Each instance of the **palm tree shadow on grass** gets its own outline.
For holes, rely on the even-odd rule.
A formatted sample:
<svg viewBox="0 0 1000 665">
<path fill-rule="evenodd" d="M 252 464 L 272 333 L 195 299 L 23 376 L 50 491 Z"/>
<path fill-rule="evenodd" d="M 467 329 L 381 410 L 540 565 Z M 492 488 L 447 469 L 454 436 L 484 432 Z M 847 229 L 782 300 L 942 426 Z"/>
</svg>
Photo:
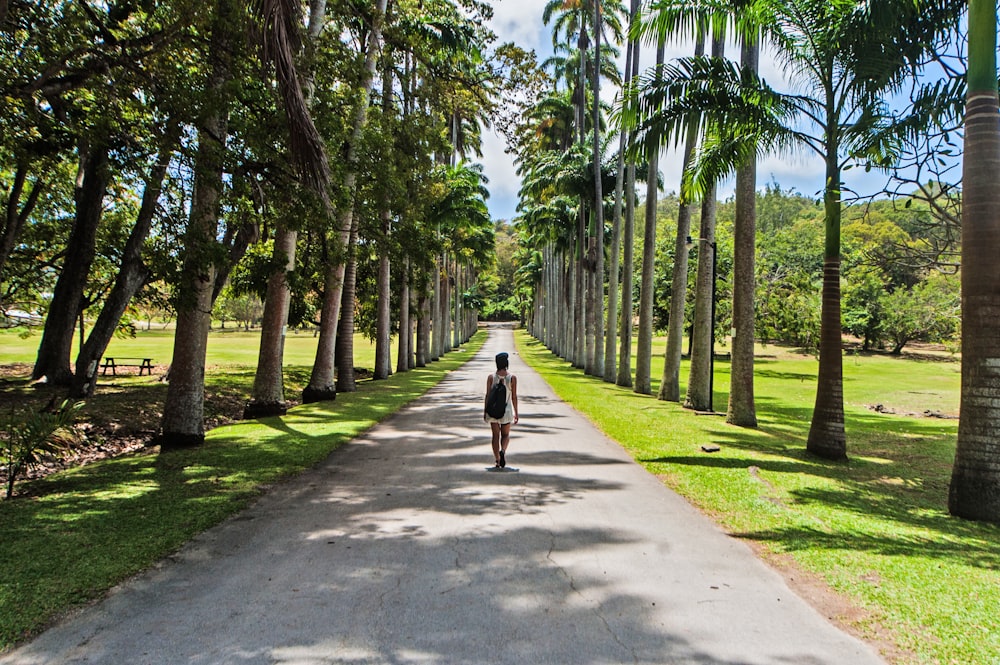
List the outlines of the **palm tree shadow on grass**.
<svg viewBox="0 0 1000 665">
<path fill-rule="evenodd" d="M 865 520 L 889 522 L 902 526 L 901 530 L 920 529 L 941 535 L 941 539 L 890 533 L 870 533 L 857 528 L 824 530 L 795 525 L 733 535 L 753 540 L 777 542 L 790 549 L 840 549 L 872 551 L 888 555 L 934 556 L 973 566 L 989 568 L 1000 566 L 1000 539 L 984 539 L 983 530 L 991 527 L 966 523 L 948 516 L 946 507 L 953 432 L 938 420 L 914 418 L 891 418 L 879 414 L 851 413 L 848 419 L 848 430 L 855 433 L 847 462 L 831 462 L 807 453 L 804 441 L 811 409 L 788 407 L 778 399 L 758 398 L 758 413 L 763 424 L 759 430 L 746 431 L 730 426 L 712 434 L 712 442 L 722 447 L 721 455 L 670 455 L 640 460 L 647 463 L 699 466 L 720 469 L 745 469 L 754 474 L 800 474 L 833 480 L 837 486 L 809 487 L 789 491 L 790 500 L 770 499 L 794 512 L 796 505 L 823 504 Z M 772 433 L 772 437 L 762 437 L 759 432 Z"/>
</svg>

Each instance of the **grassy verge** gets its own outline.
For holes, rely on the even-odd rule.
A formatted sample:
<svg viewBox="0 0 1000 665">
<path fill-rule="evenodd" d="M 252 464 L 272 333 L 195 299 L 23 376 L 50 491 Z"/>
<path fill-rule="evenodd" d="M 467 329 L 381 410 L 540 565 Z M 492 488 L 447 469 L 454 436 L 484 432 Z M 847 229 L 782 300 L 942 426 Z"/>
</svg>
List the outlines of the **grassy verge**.
<svg viewBox="0 0 1000 665">
<path fill-rule="evenodd" d="M 773 563 L 792 561 L 797 569 L 820 578 L 858 611 L 832 617 L 879 646 L 887 658 L 898 663 L 954 663 L 986 665 L 1000 664 L 1000 527 L 960 520 L 947 515 L 946 500 L 958 420 L 917 416 L 925 411 L 948 413 L 958 408 L 958 363 L 851 355 L 844 360 L 849 463 L 831 463 L 806 455 L 804 448 L 815 393 L 816 361 L 807 357 L 771 357 L 758 360 L 755 389 L 760 428 L 748 429 L 726 425 L 723 417 L 699 415 L 678 406 L 585 376 L 521 332 L 516 341 L 523 360 L 540 372 L 561 398 L 573 404 L 648 469 L 714 519 L 733 536 L 748 540 Z M 728 401 L 729 363 L 717 361 L 714 402 L 722 410 Z M 721 451 L 709 454 L 700 449 L 704 443 L 720 445 Z M 652 369 L 657 379 L 662 371 L 662 356 Z"/>
<path fill-rule="evenodd" d="M 316 465 L 335 449 L 432 388 L 449 372 L 466 362 L 482 345 L 487 335 L 481 331 L 462 350 L 450 353 L 428 367 L 394 375 L 386 381 L 359 381 L 357 392 L 339 394 L 336 401 L 295 407 L 285 417 L 243 422 L 209 431 L 204 446 L 160 455 L 153 452 L 107 460 L 56 474 L 30 484 L 25 496 L 0 503 L 0 605 L 0 650 L 32 635 L 69 608 L 100 596 L 115 584 L 153 564 L 197 534 L 243 508 L 269 485 Z M 247 395 L 254 373 L 246 368 L 213 375 L 209 392 L 223 387 Z M 304 379 L 307 368 L 297 368 L 292 374 Z"/>
</svg>

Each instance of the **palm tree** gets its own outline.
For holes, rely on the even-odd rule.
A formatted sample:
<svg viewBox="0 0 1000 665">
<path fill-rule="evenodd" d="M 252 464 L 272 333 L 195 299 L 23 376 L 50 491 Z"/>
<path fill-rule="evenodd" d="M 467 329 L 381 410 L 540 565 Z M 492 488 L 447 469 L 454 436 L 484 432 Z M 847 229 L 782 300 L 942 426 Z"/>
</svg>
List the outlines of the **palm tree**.
<svg viewBox="0 0 1000 665">
<path fill-rule="evenodd" d="M 625 205 L 621 244 L 623 245 L 622 265 L 621 304 L 618 322 L 619 350 L 617 375 L 615 379 L 615 384 L 624 387 L 633 387 L 631 360 L 632 332 L 633 322 L 634 238 L 636 163 L 635 157 L 629 156 L 626 167 L 624 187 Z M 637 0 L 633 0 L 631 11 L 629 40 L 632 54 L 631 66 L 626 73 L 629 81 L 627 91 L 630 95 L 638 80 L 641 45 L 637 31 L 632 30 L 638 25 L 639 9 Z M 633 130 L 625 131 L 622 127 L 621 132 L 624 138 L 627 134 L 626 144 L 620 146 L 620 150 L 624 152 L 626 146 L 634 143 L 635 138 Z"/>
<path fill-rule="evenodd" d="M 651 369 L 653 322 L 655 245 L 657 223 L 658 165 L 660 146 L 659 137 L 652 133 L 643 144 L 648 162 L 648 170 L 646 182 L 645 219 L 640 291 L 639 324 L 637 339 L 637 353 L 634 391 L 641 394 L 651 394 Z M 665 54 L 665 38 L 659 38 L 657 48 L 654 78 L 661 75 Z"/>
<path fill-rule="evenodd" d="M 714 409 L 713 394 L 714 315 L 716 293 L 715 276 L 719 253 L 715 234 L 717 210 L 717 181 L 706 182 L 701 204 L 700 229 L 698 239 L 699 245 L 695 292 L 694 317 L 691 334 L 691 353 L 688 388 L 685 397 L 684 407 L 700 411 L 710 411 Z M 712 38 L 712 58 L 720 60 L 724 57 L 724 36 L 718 29 Z"/>
<path fill-rule="evenodd" d="M 543 11 L 543 23 L 553 22 L 553 45 L 561 48 L 561 37 L 564 33 L 567 40 L 578 34 L 576 55 L 558 61 L 550 59 L 550 64 L 558 62 L 557 75 L 565 75 L 573 87 L 573 99 L 577 109 L 576 135 L 582 145 L 585 141 L 586 69 L 590 66 L 592 86 L 591 90 L 593 135 L 592 164 L 595 193 L 591 207 L 594 217 L 592 240 L 587 243 L 588 200 L 581 199 L 579 212 L 577 294 L 574 317 L 580 322 L 582 335 L 577 335 L 577 346 L 573 355 L 574 363 L 585 368 L 589 374 L 603 375 L 604 338 L 603 312 L 604 270 L 603 237 L 604 233 L 601 143 L 600 77 L 605 71 L 606 55 L 614 51 L 602 47 L 602 33 L 609 27 L 618 43 L 622 37 L 621 16 L 625 13 L 622 3 L 603 0 L 549 0 Z M 609 72 L 615 81 L 619 78 L 616 69 Z M 591 42 L 595 45 L 593 50 L 588 49 Z"/>
<path fill-rule="evenodd" d="M 602 157 L 600 87 L 601 72 L 599 66 L 593 66 L 593 86 L 592 121 L 593 127 L 592 166 L 594 181 L 594 252 L 595 260 L 591 269 L 594 273 L 592 290 L 593 296 L 588 312 L 593 318 L 593 360 L 589 373 L 593 375 L 602 376 L 604 372 L 604 337 L 605 333 L 603 316 L 604 310 L 604 240 L 605 232 Z M 594 12 L 595 62 L 599 62 L 601 50 L 601 35 L 603 27 L 602 0 L 594 0 Z"/>
<path fill-rule="evenodd" d="M 757 427 L 754 391 L 754 304 L 756 271 L 755 266 L 756 208 L 756 160 L 749 160 L 737 170 L 736 191 L 736 211 L 734 227 L 733 288 L 733 330 L 729 402 L 726 419 L 728 423 L 748 427 Z M 758 70 L 759 47 L 755 36 L 743 36 L 741 63 L 744 73 L 756 75 Z"/>
<path fill-rule="evenodd" d="M 969 0 L 969 31 L 968 82 L 963 163 L 962 247 L 962 384 L 958 441 L 949 494 L 949 510 L 955 516 L 1000 523 L 1000 405 L 996 397 L 1000 388 L 1000 376 L 997 359 L 1000 354 L 1000 274 L 995 267 L 1000 244 L 1000 134 L 997 80 L 997 15 L 995 1 Z"/>
<path fill-rule="evenodd" d="M 818 3 L 807 0 L 752 0 L 745 4 L 665 0 L 657 4 L 643 27 L 648 34 L 669 35 L 679 26 L 724 15 L 742 26 L 749 25 L 777 46 L 777 56 L 786 60 L 785 70 L 800 77 L 797 87 L 803 94 L 779 94 L 757 77 L 745 76 L 739 67 L 719 60 L 685 59 L 672 66 L 662 82 L 649 80 L 636 108 L 624 114 L 641 119 L 640 137 L 653 132 L 667 141 L 682 137 L 689 122 L 710 124 L 715 135 L 698 158 L 699 183 L 708 183 L 764 152 L 799 145 L 818 154 L 825 163 L 825 221 L 824 270 L 818 387 L 807 450 L 825 458 L 846 458 L 844 423 L 840 301 L 840 251 L 841 171 L 848 162 L 888 164 L 892 145 L 883 140 L 890 115 L 886 99 L 905 84 L 935 44 L 935 35 L 958 19 L 948 2 L 914 4 L 905 0 L 886 0 L 876 3 Z"/>
<path fill-rule="evenodd" d="M 295 151 L 290 161 L 297 166 L 300 177 L 318 193 L 321 200 L 326 198 L 329 182 L 329 169 L 324 145 L 310 117 L 309 106 L 312 95 L 312 71 L 296 72 L 293 65 L 294 51 L 298 48 L 297 27 L 301 20 L 296 7 L 285 3 L 255 0 L 253 12 L 265 29 L 260 32 L 269 39 L 262 45 L 264 53 L 275 63 L 285 105 L 286 116 L 294 138 L 288 146 Z M 244 410 L 243 418 L 256 418 L 287 413 L 283 381 L 283 349 L 291 298 L 290 277 L 295 268 L 295 258 L 298 230 L 283 218 L 274 231 L 273 270 L 268 279 L 257 365 L 251 398 Z M 326 0 L 311 0 L 305 49 L 314 49 L 325 23 Z"/>
<path fill-rule="evenodd" d="M 196 160 L 196 182 L 185 235 L 185 251 L 182 298 L 178 307 L 170 380 L 164 405 L 159 440 L 162 451 L 202 444 L 204 440 L 204 374 L 214 286 L 217 268 L 213 250 L 217 232 L 223 177 L 224 152 L 228 136 L 230 94 L 227 89 L 233 75 L 233 31 L 229 22 L 236 11 L 234 0 L 218 0 L 211 33 L 211 67 L 206 77 L 204 97 L 214 101 L 203 110 Z"/>
<path fill-rule="evenodd" d="M 628 132 L 619 131 L 619 140 L 612 227 L 612 241 L 608 285 L 608 298 L 605 346 L 605 356 L 603 377 L 606 382 L 615 382 L 618 371 L 616 356 L 617 329 L 619 314 L 619 279 L 621 252 L 623 215 L 625 204 L 624 200 L 626 191 L 634 198 L 634 170 L 631 159 L 627 169 L 625 161 Z M 630 36 L 627 42 L 625 70 L 626 85 L 632 85 L 637 75 L 639 47 L 638 40 Z M 633 24 L 638 18 L 639 0 L 632 0 L 629 17 L 629 25 Z M 627 184 L 626 173 L 632 173 L 633 181 Z"/>
<path fill-rule="evenodd" d="M 325 277 L 319 340 L 309 383 L 303 391 L 302 399 L 304 403 L 335 399 L 337 389 L 334 383 L 335 372 L 337 333 L 340 316 L 348 257 L 351 247 L 351 232 L 354 227 L 354 202 L 353 197 L 358 175 L 357 166 L 359 145 L 367 120 L 371 85 L 374 78 L 377 57 L 382 37 L 382 30 L 386 12 L 387 0 L 375 0 L 372 25 L 365 47 L 365 59 L 362 75 L 357 85 L 361 94 L 353 113 L 349 137 L 345 146 L 345 165 L 342 182 L 342 191 L 347 193 L 347 201 L 339 211 L 334 238 L 330 239 L 334 245 L 334 258 L 329 264 Z"/>
<path fill-rule="evenodd" d="M 680 369 L 683 352 L 683 343 L 688 272 L 688 242 L 692 213 L 692 205 L 686 196 L 682 196 L 679 205 L 675 241 L 667 341 L 665 351 L 663 374 L 657 397 L 662 400 L 680 402 Z M 691 163 L 698 137 L 697 127 L 691 126 L 687 130 L 682 157 L 682 173 L 687 173 Z M 695 47 L 695 58 L 701 57 L 704 53 L 705 41 L 705 31 L 702 26 L 697 32 Z"/>
</svg>

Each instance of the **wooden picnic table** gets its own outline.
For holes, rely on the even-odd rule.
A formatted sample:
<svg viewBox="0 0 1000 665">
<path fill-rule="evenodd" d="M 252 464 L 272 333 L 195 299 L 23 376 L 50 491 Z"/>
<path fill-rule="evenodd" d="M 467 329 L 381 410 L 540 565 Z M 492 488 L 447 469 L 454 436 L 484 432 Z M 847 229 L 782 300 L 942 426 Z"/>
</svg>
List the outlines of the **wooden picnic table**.
<svg viewBox="0 0 1000 665">
<path fill-rule="evenodd" d="M 127 357 L 105 357 L 102 366 L 101 364 L 102 375 L 106 375 L 109 368 L 112 372 L 113 376 L 117 376 L 116 369 L 123 367 L 137 367 L 139 370 L 139 375 L 142 376 L 144 371 L 151 376 L 152 370 L 151 358 Z"/>
</svg>

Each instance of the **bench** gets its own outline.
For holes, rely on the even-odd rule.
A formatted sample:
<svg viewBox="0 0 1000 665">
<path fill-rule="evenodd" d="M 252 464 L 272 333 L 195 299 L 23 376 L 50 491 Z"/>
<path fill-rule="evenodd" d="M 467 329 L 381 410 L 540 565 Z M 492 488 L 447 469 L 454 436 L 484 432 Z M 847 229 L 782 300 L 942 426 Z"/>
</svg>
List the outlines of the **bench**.
<svg viewBox="0 0 1000 665">
<path fill-rule="evenodd" d="M 102 375 L 105 375 L 109 368 L 112 372 L 113 376 L 117 376 L 116 369 L 124 367 L 138 367 L 140 376 L 145 372 L 151 376 L 152 370 L 151 358 L 108 357 L 105 357 L 102 366 L 101 364 Z"/>
</svg>

